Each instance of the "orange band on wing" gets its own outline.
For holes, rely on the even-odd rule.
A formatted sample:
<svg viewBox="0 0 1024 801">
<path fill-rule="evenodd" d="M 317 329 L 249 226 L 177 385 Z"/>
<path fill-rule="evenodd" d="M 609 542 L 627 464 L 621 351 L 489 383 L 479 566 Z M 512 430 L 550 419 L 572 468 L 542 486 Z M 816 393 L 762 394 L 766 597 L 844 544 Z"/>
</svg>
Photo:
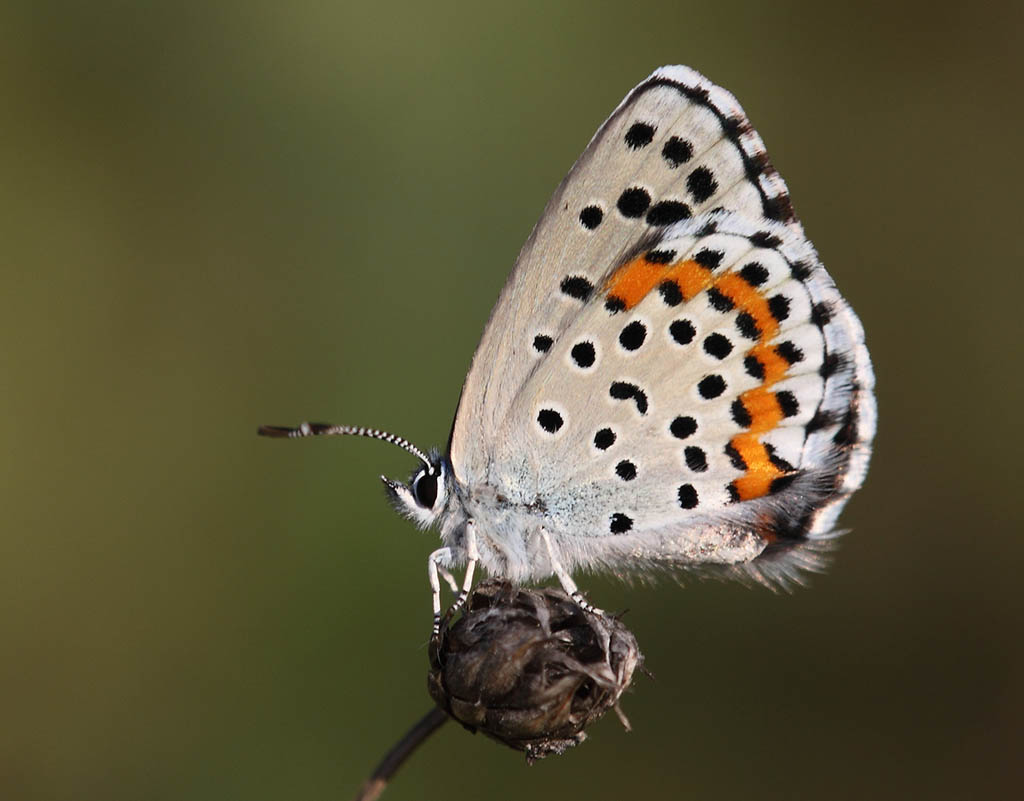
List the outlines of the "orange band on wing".
<svg viewBox="0 0 1024 801">
<path fill-rule="evenodd" d="M 767 299 L 737 273 L 726 273 L 715 281 L 714 287 L 731 300 L 737 308 L 750 314 L 754 318 L 761 335 L 759 339 L 763 342 L 769 340 L 778 332 L 778 322 L 769 309 Z"/>
<path fill-rule="evenodd" d="M 614 272 L 605 285 L 606 295 L 621 302 L 626 310 L 633 308 L 652 290 L 665 281 L 672 281 L 677 284 L 684 299 L 689 300 L 711 284 L 711 270 L 691 260 L 681 262 L 671 266 L 649 261 L 646 257 L 641 256 L 625 264 Z"/>
<path fill-rule="evenodd" d="M 757 359 L 764 369 L 763 387 L 770 386 L 783 378 L 790 365 L 786 360 L 777 353 L 774 347 L 759 344 L 750 349 L 750 355 Z"/>
<path fill-rule="evenodd" d="M 614 297 L 622 302 L 626 309 L 630 309 L 640 302 L 664 277 L 667 270 L 666 265 L 653 263 L 641 256 L 625 264 L 614 272 L 606 284 L 605 290 L 607 295 Z"/>
<path fill-rule="evenodd" d="M 675 282 L 679 287 L 683 296 L 684 300 L 688 301 L 711 285 L 712 274 L 711 270 L 699 264 L 695 261 L 689 260 L 675 265 L 669 269 L 666 278 Z"/>
<path fill-rule="evenodd" d="M 769 493 L 773 481 L 784 475 L 771 461 L 765 445 L 760 442 L 755 434 L 739 434 L 731 440 L 730 445 L 742 457 L 748 469 L 745 474 L 732 482 L 740 501 L 761 497 Z"/>
<path fill-rule="evenodd" d="M 773 430 L 783 418 L 783 413 L 775 393 L 770 391 L 761 385 L 740 395 L 740 400 L 749 415 L 751 422 L 747 428 L 749 433 L 757 434 Z"/>
</svg>

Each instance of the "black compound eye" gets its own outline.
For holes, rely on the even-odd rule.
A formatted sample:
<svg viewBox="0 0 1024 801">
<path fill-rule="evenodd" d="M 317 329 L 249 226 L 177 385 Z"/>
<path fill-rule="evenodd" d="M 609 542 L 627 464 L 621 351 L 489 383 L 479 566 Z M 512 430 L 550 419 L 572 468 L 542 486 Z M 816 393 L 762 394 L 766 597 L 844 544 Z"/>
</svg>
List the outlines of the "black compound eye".
<svg viewBox="0 0 1024 801">
<path fill-rule="evenodd" d="M 417 476 L 413 483 L 412 491 L 417 502 L 420 506 L 428 509 L 432 508 L 437 498 L 438 490 L 437 484 L 438 476 L 426 471 L 424 471 Z"/>
</svg>

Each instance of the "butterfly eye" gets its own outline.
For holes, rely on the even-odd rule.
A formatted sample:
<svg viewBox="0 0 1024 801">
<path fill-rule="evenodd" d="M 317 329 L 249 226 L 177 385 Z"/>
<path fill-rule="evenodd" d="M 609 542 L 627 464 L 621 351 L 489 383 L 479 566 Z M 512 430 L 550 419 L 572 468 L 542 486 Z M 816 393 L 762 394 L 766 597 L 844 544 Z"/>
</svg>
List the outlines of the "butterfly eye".
<svg viewBox="0 0 1024 801">
<path fill-rule="evenodd" d="M 437 482 L 437 475 L 424 469 L 414 480 L 412 490 L 417 503 L 421 506 L 427 509 L 432 508 L 436 500 L 438 491 Z"/>
</svg>

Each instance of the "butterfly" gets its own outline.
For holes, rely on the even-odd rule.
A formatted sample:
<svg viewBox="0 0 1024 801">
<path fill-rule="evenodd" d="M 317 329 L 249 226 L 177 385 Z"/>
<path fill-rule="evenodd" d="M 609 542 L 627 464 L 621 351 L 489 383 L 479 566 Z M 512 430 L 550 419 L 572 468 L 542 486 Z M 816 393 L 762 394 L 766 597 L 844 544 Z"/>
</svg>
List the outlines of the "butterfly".
<svg viewBox="0 0 1024 801">
<path fill-rule="evenodd" d="M 441 618 L 440 577 L 459 594 L 451 612 L 465 604 L 477 566 L 517 582 L 555 577 L 579 605 L 595 612 L 571 577 L 582 570 L 642 575 L 660 569 L 713 573 L 782 589 L 801 582 L 804 573 L 822 569 L 835 542 L 837 515 L 865 479 L 876 422 L 873 373 L 860 322 L 826 272 L 794 212 L 786 185 L 769 161 L 762 141 L 731 94 L 685 66 L 659 68 L 628 94 L 597 133 L 552 197 L 522 250 L 488 321 L 463 388 L 446 450 L 426 453 L 399 436 L 374 429 L 306 423 L 296 428 L 263 426 L 259 433 L 269 436 L 357 435 L 380 439 L 404 448 L 423 463 L 405 483 L 381 477 L 396 508 L 421 527 L 437 527 L 443 545 L 428 558 L 435 634 Z M 449 570 L 466 565 L 461 589 Z"/>
</svg>

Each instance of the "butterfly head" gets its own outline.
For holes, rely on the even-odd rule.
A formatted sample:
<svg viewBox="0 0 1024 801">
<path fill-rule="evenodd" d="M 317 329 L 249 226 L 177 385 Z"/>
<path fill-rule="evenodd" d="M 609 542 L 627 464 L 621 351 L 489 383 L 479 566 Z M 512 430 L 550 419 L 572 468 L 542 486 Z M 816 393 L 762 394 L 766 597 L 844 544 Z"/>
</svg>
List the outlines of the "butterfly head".
<svg viewBox="0 0 1024 801">
<path fill-rule="evenodd" d="M 381 477 L 392 503 L 399 512 L 416 523 L 420 528 L 426 528 L 435 523 L 442 510 L 446 507 L 449 494 L 449 483 L 451 472 L 445 460 L 437 452 L 432 452 L 427 460 L 414 471 L 407 483 Z"/>
</svg>

